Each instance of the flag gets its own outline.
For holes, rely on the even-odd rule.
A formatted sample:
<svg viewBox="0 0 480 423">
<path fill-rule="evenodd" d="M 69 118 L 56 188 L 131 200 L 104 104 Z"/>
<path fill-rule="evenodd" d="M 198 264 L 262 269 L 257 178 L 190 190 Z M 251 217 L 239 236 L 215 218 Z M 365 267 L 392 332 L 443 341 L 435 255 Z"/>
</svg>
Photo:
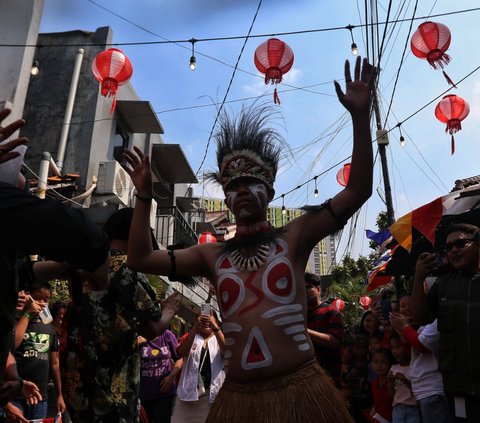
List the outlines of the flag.
<svg viewBox="0 0 480 423">
<path fill-rule="evenodd" d="M 366 236 L 367 238 L 372 240 L 373 241 L 378 245 L 382 244 L 392 236 L 392 235 L 389 229 L 388 228 L 381 231 L 377 232 L 372 231 L 368 229 L 366 229 Z"/>
<path fill-rule="evenodd" d="M 368 272 L 366 281 L 367 285 L 367 292 L 371 291 L 383 285 L 390 283 L 392 279 L 392 276 L 381 273 L 386 270 L 388 264 L 392 258 L 395 251 L 398 248 L 399 244 L 390 250 L 388 250 L 375 262 L 372 271 Z"/>
</svg>

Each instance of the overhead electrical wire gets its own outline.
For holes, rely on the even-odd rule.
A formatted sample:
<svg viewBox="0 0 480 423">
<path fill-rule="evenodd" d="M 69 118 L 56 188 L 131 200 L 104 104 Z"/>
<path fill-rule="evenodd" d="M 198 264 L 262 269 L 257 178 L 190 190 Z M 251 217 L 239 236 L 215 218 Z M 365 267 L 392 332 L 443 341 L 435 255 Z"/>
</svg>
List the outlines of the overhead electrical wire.
<svg viewBox="0 0 480 423">
<path fill-rule="evenodd" d="M 43 45 L 43 47 L 76 47 L 99 46 L 113 46 L 147 45 L 166 44 L 172 44 L 185 43 L 191 46 L 191 36 L 189 39 L 153 41 L 113 43 L 101 43 L 79 44 L 53 44 Z M 332 27 L 293 31 L 264 34 L 257 34 L 249 35 L 248 38 L 262 38 L 305 34 L 309 33 L 328 32 L 348 29 L 347 26 Z M 480 7 L 476 8 L 465 9 L 442 13 L 426 16 L 416 17 L 415 20 L 422 20 L 428 18 L 433 18 L 480 11 Z M 242 35 L 240 36 L 216 37 L 195 39 L 195 43 L 202 42 L 225 41 L 231 40 L 244 39 L 248 36 Z M 29 47 L 36 48 L 37 44 L 14 44 L 0 43 L 0 47 Z M 379 22 L 374 25 L 366 23 L 364 24 L 352 25 L 353 28 L 369 27 L 379 25 L 383 25 L 387 22 Z M 396 21 L 392 21 L 389 23 L 410 21 L 410 19 L 401 19 Z"/>
<path fill-rule="evenodd" d="M 418 109 L 414 112 L 409 115 L 402 121 L 398 122 L 396 126 L 388 130 L 386 130 L 386 134 L 390 133 L 396 128 L 400 126 L 407 121 L 419 113 L 431 104 L 440 98 L 453 89 L 453 87 L 449 87 L 440 94 Z M 296 190 L 300 188 L 304 185 L 313 181 L 315 176 L 291 189 L 274 198 L 272 201 L 279 199 L 283 196 L 285 196 Z M 327 173 L 342 163 L 350 159 L 352 157 L 349 156 L 329 167 L 322 172 L 315 177 L 318 177 Z M 462 82 L 468 78 L 479 70 L 480 70 L 480 64 L 457 82 L 457 86 Z M 377 138 L 373 140 L 372 139 L 372 143 L 376 142 Z"/>
<path fill-rule="evenodd" d="M 224 105 L 226 101 L 235 76 L 236 70 L 244 51 L 247 42 L 249 38 L 249 34 L 251 33 L 263 0 L 259 0 L 256 10 L 246 37 L 243 44 L 237 59 L 234 70 L 232 74 L 226 91 L 222 102 L 218 110 L 213 124 L 211 129 L 205 149 L 204 155 L 198 168 L 195 174 L 195 178 L 198 175 L 205 161 L 207 156 L 210 143 L 218 120 L 223 109 Z"/>
</svg>

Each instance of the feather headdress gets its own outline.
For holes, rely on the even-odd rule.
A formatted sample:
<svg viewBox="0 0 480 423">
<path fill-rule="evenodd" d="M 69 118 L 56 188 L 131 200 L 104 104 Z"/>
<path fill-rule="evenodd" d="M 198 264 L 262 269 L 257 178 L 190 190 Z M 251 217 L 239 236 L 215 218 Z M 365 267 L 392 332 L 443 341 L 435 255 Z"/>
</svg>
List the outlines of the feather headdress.
<svg viewBox="0 0 480 423">
<path fill-rule="evenodd" d="M 225 190 L 229 183 L 239 178 L 248 177 L 257 179 L 265 183 L 268 187 L 272 188 L 276 177 L 280 157 L 281 145 L 286 143 L 278 132 L 271 128 L 267 128 L 265 124 L 271 115 L 267 107 L 243 108 L 238 116 L 233 118 L 224 113 L 220 117 L 220 128 L 214 136 L 217 144 L 217 158 L 218 172 L 209 173 L 206 177 L 219 183 Z"/>
</svg>

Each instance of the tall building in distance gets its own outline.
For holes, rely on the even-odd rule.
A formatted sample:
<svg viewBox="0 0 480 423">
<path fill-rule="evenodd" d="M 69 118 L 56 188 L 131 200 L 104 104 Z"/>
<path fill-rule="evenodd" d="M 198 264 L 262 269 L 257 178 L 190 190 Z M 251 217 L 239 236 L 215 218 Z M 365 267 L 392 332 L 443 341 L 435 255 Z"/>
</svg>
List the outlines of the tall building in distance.
<svg viewBox="0 0 480 423">
<path fill-rule="evenodd" d="M 336 264 L 335 253 L 335 241 L 334 237 L 329 235 L 318 243 L 312 251 L 307 266 L 306 271 L 319 275 L 326 275 L 331 273 L 331 268 Z M 286 208 L 283 214 L 281 206 L 269 206 L 267 216 L 268 221 L 276 228 L 284 226 L 294 219 L 304 213 L 301 209 L 293 208 Z M 200 203 L 206 212 L 215 212 L 228 210 L 225 204 L 223 199 L 219 199 L 206 197 L 200 197 Z M 228 211 L 228 217 L 230 222 L 234 222 L 234 216 Z"/>
</svg>

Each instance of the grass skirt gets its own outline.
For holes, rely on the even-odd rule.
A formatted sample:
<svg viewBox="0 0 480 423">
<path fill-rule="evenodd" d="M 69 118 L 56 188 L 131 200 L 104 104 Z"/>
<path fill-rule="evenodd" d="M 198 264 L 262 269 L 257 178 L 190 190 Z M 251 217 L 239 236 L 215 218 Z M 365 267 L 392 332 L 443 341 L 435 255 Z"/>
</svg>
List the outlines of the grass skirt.
<svg viewBox="0 0 480 423">
<path fill-rule="evenodd" d="M 312 361 L 293 372 L 265 381 L 241 384 L 226 379 L 210 410 L 206 423 L 252 423 L 349 423 L 353 421 L 348 411 L 344 397 L 334 384 L 332 380 L 319 365 L 316 361 Z"/>
</svg>

